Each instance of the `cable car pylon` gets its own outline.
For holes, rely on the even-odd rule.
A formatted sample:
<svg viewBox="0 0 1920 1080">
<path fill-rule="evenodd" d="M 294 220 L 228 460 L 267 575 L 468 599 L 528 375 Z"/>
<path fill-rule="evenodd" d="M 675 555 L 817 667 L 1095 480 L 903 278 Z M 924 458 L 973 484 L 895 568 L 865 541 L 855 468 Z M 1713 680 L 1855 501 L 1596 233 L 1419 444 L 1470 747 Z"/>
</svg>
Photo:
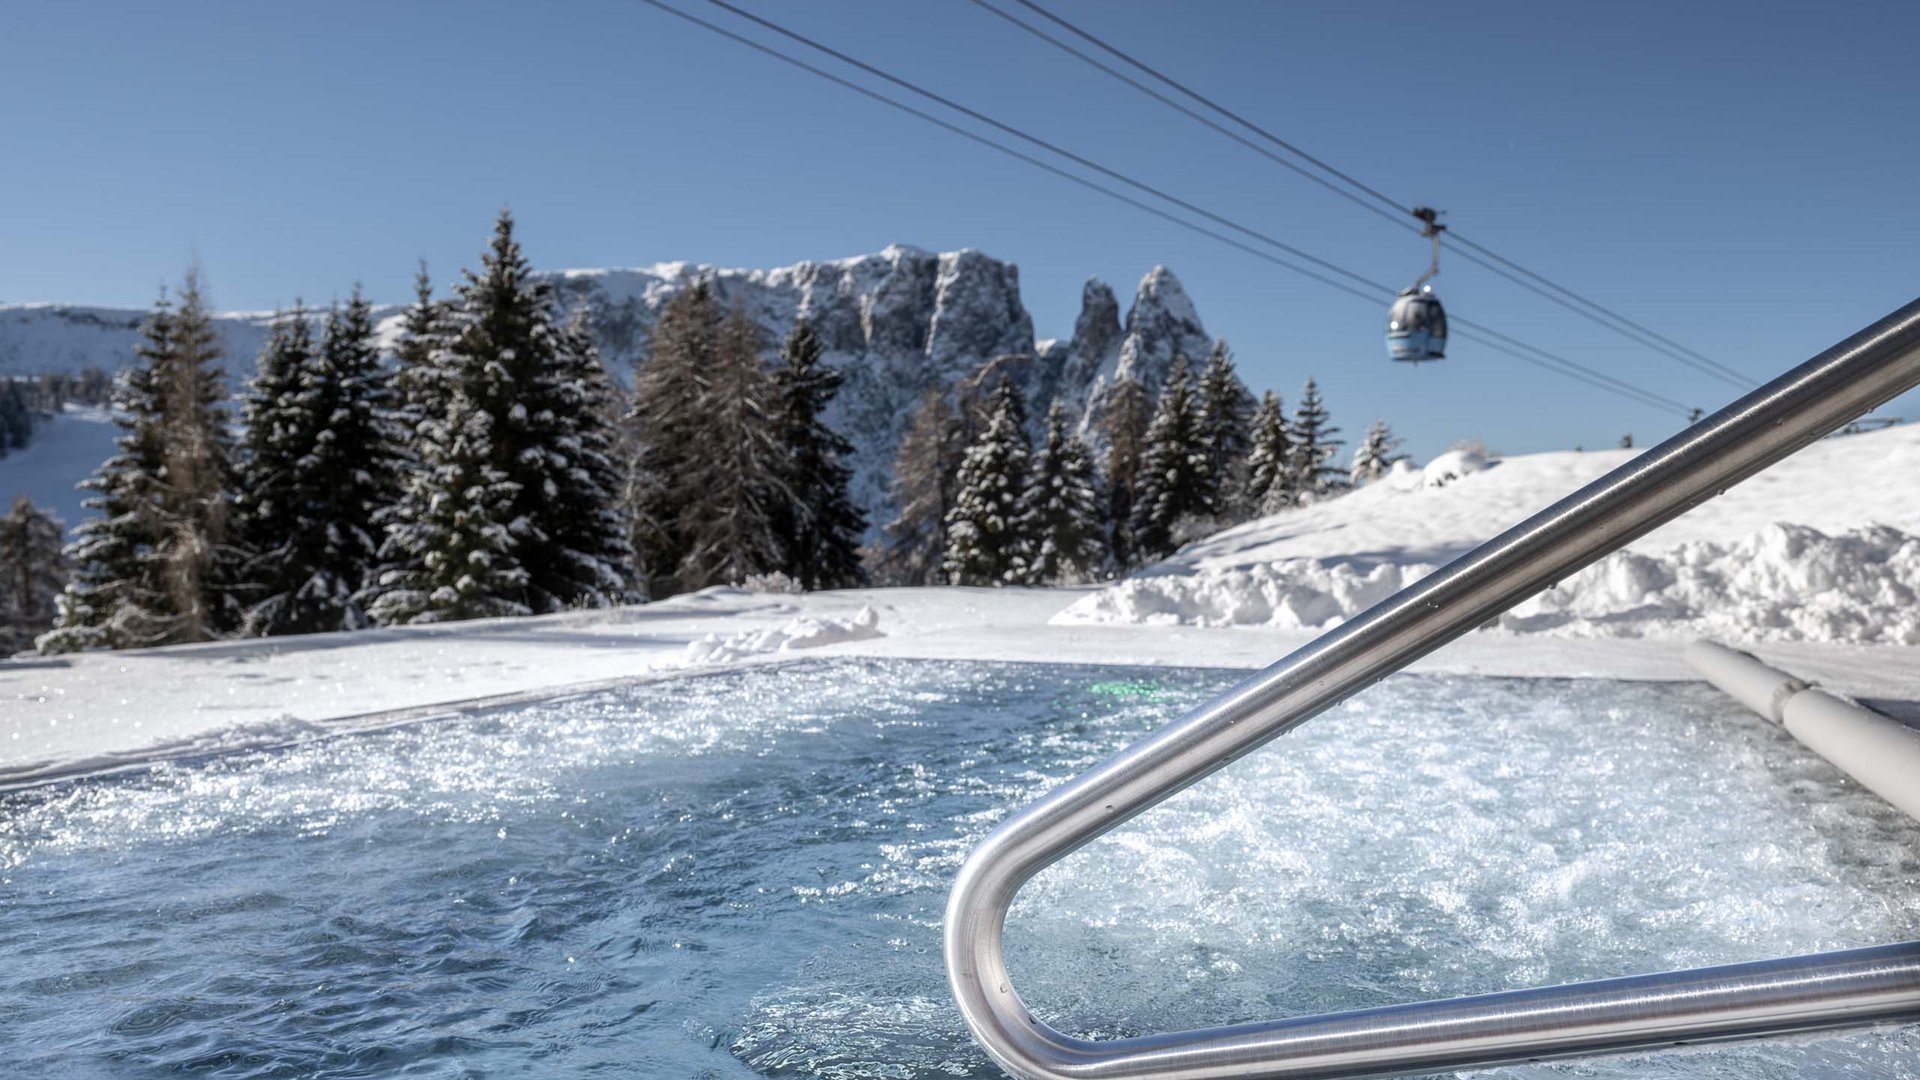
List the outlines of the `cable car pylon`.
<svg viewBox="0 0 1920 1080">
<path fill-rule="evenodd" d="M 1429 268 L 1408 288 L 1399 293 L 1390 310 L 1386 338 L 1388 353 L 1393 361 L 1414 363 L 1444 359 L 1447 336 L 1447 320 L 1444 308 L 1428 283 L 1439 271 L 1440 235 L 1447 227 L 1436 220 L 1441 212 L 1429 207 L 1416 207 L 1410 213 L 1423 223 L 1422 235 L 1432 239 L 1432 258 Z"/>
</svg>

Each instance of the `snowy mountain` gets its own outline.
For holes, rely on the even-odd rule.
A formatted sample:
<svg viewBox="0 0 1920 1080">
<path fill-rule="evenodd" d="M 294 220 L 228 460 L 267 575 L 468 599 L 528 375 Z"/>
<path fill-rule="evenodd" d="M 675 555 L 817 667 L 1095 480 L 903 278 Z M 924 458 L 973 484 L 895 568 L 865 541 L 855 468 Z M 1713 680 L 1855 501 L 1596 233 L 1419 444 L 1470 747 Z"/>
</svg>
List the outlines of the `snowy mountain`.
<svg viewBox="0 0 1920 1080">
<path fill-rule="evenodd" d="M 1018 267 L 971 250 L 936 254 L 900 245 L 874 254 L 767 270 L 732 269 L 680 262 L 633 268 L 548 271 L 565 305 L 588 304 L 602 354 L 612 372 L 625 382 L 643 356 L 658 312 L 671 297 L 700 279 L 710 281 L 724 306 L 741 305 L 764 328 L 770 357 L 798 317 L 810 320 L 827 348 L 826 362 L 846 372 L 845 385 L 828 418 L 855 445 L 853 493 L 877 527 L 893 514 L 888 488 L 894 452 L 910 411 L 930 385 L 951 386 L 993 361 L 1020 387 L 1036 423 L 1056 395 L 1076 418 L 1117 378 L 1130 375 L 1156 388 L 1177 353 L 1200 363 L 1211 344 L 1193 304 L 1171 271 L 1156 266 L 1141 281 L 1123 321 L 1114 291 L 1101 281 L 1088 281 L 1072 339 L 1036 342 L 1032 321 L 1021 300 Z M 32 303 L 0 306 L 0 375 L 120 368 L 129 362 L 144 310 Z M 231 375 L 244 378 L 266 336 L 271 313 L 245 312 L 217 316 Z M 383 341 L 396 334 L 403 309 L 391 305 L 374 311 Z M 9 470 L 0 464 L 0 483 L 11 489 Z"/>
</svg>

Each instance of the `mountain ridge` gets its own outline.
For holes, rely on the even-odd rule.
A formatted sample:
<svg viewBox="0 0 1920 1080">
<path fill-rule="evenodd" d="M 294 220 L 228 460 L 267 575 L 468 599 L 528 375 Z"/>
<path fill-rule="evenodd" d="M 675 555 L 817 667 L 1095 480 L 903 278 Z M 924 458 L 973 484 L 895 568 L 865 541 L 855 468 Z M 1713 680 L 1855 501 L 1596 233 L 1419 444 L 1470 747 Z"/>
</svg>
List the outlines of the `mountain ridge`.
<svg viewBox="0 0 1920 1080">
<path fill-rule="evenodd" d="M 698 281 L 708 282 L 723 306 L 739 305 L 762 327 L 771 357 L 797 317 L 808 318 L 826 348 L 825 361 L 847 376 L 827 418 L 852 442 L 853 494 L 877 528 L 892 516 L 891 463 L 908 415 L 931 386 L 952 387 L 1002 356 L 1032 359 L 1000 368 L 1019 383 L 1031 416 L 1039 417 L 1056 396 L 1077 419 L 1120 377 L 1133 377 L 1156 389 L 1177 354 L 1199 363 L 1211 343 L 1194 305 L 1171 270 L 1157 265 L 1142 277 L 1124 314 L 1111 286 L 1088 278 L 1072 338 L 1039 340 L 1022 301 L 1018 265 L 969 248 L 939 253 L 897 243 L 878 252 L 761 270 L 673 260 L 639 267 L 557 269 L 538 273 L 552 283 L 563 307 L 585 304 L 603 358 L 616 377 L 627 382 L 644 356 L 652 326 L 668 299 Z M 130 363 L 145 309 L 50 303 L 0 304 L 0 374 L 31 375 L 96 366 L 111 372 Z M 270 312 L 220 312 L 214 318 L 237 394 L 276 317 Z M 397 337 L 405 307 L 376 304 L 375 318 L 383 346 Z"/>
</svg>

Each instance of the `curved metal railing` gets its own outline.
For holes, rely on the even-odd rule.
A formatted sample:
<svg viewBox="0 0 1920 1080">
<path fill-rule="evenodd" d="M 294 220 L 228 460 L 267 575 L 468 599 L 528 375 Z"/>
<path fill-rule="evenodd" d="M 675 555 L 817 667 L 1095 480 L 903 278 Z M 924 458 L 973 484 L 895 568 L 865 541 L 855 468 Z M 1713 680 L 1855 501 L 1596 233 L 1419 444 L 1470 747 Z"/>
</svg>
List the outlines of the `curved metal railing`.
<svg viewBox="0 0 1920 1080">
<path fill-rule="evenodd" d="M 1493 539 L 1012 815 L 985 838 L 961 869 L 945 912 L 945 952 L 952 992 L 975 1037 L 1005 1069 L 1029 1080 L 1179 1080 L 1382 1076 L 1920 1019 L 1920 942 L 1104 1042 L 1071 1038 L 1033 1017 L 1010 983 L 1001 946 L 1006 913 L 1018 889 L 1041 869 L 1237 758 L 1920 382 L 1920 300 L 1915 301 Z"/>
</svg>

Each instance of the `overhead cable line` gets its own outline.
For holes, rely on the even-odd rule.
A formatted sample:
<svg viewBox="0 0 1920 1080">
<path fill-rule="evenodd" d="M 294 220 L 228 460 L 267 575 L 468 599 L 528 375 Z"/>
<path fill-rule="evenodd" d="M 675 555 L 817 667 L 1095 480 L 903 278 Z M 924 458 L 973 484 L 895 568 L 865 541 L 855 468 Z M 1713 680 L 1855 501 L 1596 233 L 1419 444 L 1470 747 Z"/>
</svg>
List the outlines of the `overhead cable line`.
<svg viewBox="0 0 1920 1080">
<path fill-rule="evenodd" d="M 1149 214 L 1373 304 L 1394 293 L 1391 288 L 1146 185 L 922 89 L 854 59 L 717 0 L 708 1 L 887 80 L 1119 180 L 1340 275 L 1333 277 L 1246 243 L 931 114 L 659 0 L 639 0 L 645 4 L 839 86 Z M 1475 323 L 1455 318 L 1455 324 L 1488 337 L 1466 335 L 1514 358 L 1653 407 L 1689 416 L 1694 410 L 1681 403 Z"/>
<path fill-rule="evenodd" d="M 1632 341 L 1708 375 L 1740 387 L 1756 386 L 1756 380 L 1500 254 L 1454 231 L 1449 234 L 1462 257 Z M 1186 85 L 1041 6 L 1034 0 L 1013 0 L 1030 11 L 1327 174 L 1334 179 L 1311 175 L 1292 161 L 1281 164 L 1381 216 L 1412 215 L 1414 210 Z M 1211 121 L 1194 116 L 1193 111 L 1041 29 L 985 0 L 971 0 L 974 4 L 1064 52 L 1246 145 L 1247 140 Z M 1399 216 L 1400 223 L 1411 229 L 1416 228 Z M 1262 152 L 1273 161 L 1277 156 Z"/>
</svg>

